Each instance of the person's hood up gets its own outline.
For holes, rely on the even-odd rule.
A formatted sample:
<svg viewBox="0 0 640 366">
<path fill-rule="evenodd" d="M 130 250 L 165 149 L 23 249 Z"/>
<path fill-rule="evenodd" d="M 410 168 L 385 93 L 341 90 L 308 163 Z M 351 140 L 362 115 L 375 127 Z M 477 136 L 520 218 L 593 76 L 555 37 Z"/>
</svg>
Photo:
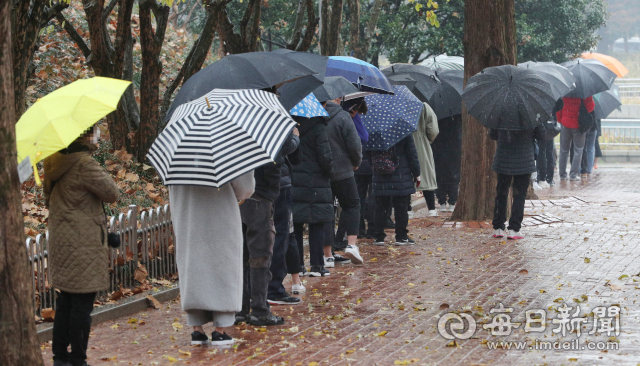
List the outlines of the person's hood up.
<svg viewBox="0 0 640 366">
<path fill-rule="evenodd" d="M 339 105 L 331 101 L 328 101 L 325 106 L 326 111 L 327 110 L 330 119 L 334 118 L 335 116 L 341 112 L 344 112 L 343 108 Z M 345 112 L 345 113 L 349 114 L 346 112 Z"/>
<path fill-rule="evenodd" d="M 96 150 L 95 146 L 87 142 L 83 139 L 78 139 L 72 143 L 69 147 L 58 152 L 44 159 L 44 164 L 45 178 L 50 181 L 57 181 L 77 162 L 82 158 Z"/>
<path fill-rule="evenodd" d="M 301 136 L 306 134 L 310 130 L 317 124 L 322 124 L 326 126 L 327 122 L 327 119 L 323 117 L 315 117 L 311 118 L 297 117 L 299 118 L 294 117 L 294 121 L 298 122 L 298 126 L 297 126 Z"/>
</svg>

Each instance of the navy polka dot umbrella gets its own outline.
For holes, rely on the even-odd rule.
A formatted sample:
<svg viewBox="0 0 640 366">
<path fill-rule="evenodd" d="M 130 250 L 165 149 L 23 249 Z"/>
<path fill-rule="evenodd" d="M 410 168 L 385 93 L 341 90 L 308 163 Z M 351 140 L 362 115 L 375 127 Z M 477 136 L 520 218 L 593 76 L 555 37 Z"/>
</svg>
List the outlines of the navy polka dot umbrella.
<svg viewBox="0 0 640 366">
<path fill-rule="evenodd" d="M 416 131 L 422 110 L 423 104 L 406 86 L 398 85 L 393 85 L 395 95 L 387 95 L 377 94 L 366 96 L 365 98 L 368 109 L 367 115 L 362 116 L 363 123 L 369 134 L 369 140 L 362 150 L 375 151 L 382 151 L 387 150 L 409 135 Z"/>
</svg>

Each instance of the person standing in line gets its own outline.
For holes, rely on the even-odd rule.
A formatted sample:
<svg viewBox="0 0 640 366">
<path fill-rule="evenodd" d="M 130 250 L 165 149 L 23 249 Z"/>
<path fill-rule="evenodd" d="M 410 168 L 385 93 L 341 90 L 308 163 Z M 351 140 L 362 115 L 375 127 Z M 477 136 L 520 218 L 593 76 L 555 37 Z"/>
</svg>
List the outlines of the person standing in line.
<svg viewBox="0 0 640 366">
<path fill-rule="evenodd" d="M 585 139 L 585 145 L 582 158 L 581 165 L 581 174 L 582 178 L 587 178 L 592 172 L 595 162 L 596 148 L 596 144 L 598 133 L 597 122 L 586 132 Z"/>
<path fill-rule="evenodd" d="M 176 237 L 176 258 L 180 280 L 180 296 L 183 311 L 187 313 L 187 325 L 193 326 L 192 345 L 202 344 L 225 345 L 234 343 L 233 339 L 224 332 L 220 333 L 215 329 L 232 326 L 235 321 L 235 313 L 240 310 L 242 305 L 243 263 L 243 246 L 242 225 L 239 202 L 249 198 L 253 193 L 255 186 L 254 173 L 251 171 L 218 188 L 204 186 L 170 185 L 169 190 L 173 226 Z M 214 327 L 210 342 L 202 327 L 210 321 Z"/>
<path fill-rule="evenodd" d="M 374 245 L 384 246 L 386 235 L 384 231 L 387 219 L 387 209 L 380 209 L 389 207 L 389 202 L 392 198 L 395 217 L 395 245 L 415 245 L 415 241 L 408 236 L 408 213 L 407 208 L 410 203 L 412 194 L 416 192 L 416 186 L 420 186 L 420 164 L 416 150 L 413 136 L 409 135 L 390 148 L 386 153 L 372 152 L 373 180 L 373 194 L 376 200 L 375 233 Z M 376 161 L 380 159 L 385 159 L 390 163 L 385 166 L 395 165 L 395 169 L 384 171 L 377 170 Z"/>
<path fill-rule="evenodd" d="M 570 181 L 579 181 L 582 156 L 585 147 L 586 129 L 581 128 L 580 117 L 581 106 L 583 105 L 587 113 L 593 113 L 595 106 L 592 96 L 584 99 L 564 97 L 562 100 L 562 108 L 555 107 L 559 110 L 556 115 L 558 122 L 562 123 L 562 129 L 560 137 L 559 172 L 561 180 L 567 180 L 567 174 L 566 169 L 572 142 L 574 155 L 571 161 L 569 177 Z"/>
<path fill-rule="evenodd" d="M 426 103 L 423 103 L 423 107 L 418 125 L 417 131 L 413 133 L 413 137 L 420 165 L 420 184 L 417 185 L 417 190 L 422 191 L 428 207 L 428 217 L 434 217 L 438 216 L 435 204 L 435 191 L 438 187 L 437 184 L 435 166 L 431 144 L 439 134 L 437 117 L 430 106 Z"/>
<path fill-rule="evenodd" d="M 274 224 L 276 231 L 273 253 L 270 269 L 272 277 L 269 283 L 267 295 L 268 302 L 272 305 L 295 305 L 300 303 L 300 299 L 289 295 L 283 285 L 289 267 L 298 267 L 295 273 L 299 273 L 299 264 L 289 262 L 293 258 L 297 258 L 297 254 L 294 255 L 287 255 L 289 250 L 293 250 L 297 253 L 297 244 L 289 248 L 290 240 L 291 196 L 291 172 L 292 164 L 299 164 L 299 133 L 297 128 L 294 128 L 291 143 L 286 145 L 286 149 L 281 150 L 284 162 L 281 166 L 280 170 L 281 174 L 280 179 L 280 191 L 278 196 L 274 202 Z"/>
<path fill-rule="evenodd" d="M 497 183 L 493 222 L 494 238 L 503 238 L 505 231 L 506 212 L 509 189 L 513 186 L 513 200 L 507 235 L 508 239 L 515 240 L 524 238 L 520 231 L 524 213 L 524 207 L 531 174 L 536 171 L 534 144 L 534 140 L 542 140 L 546 137 L 544 126 L 539 124 L 534 130 L 520 131 L 513 131 L 489 129 L 489 138 L 497 141 L 497 146 L 493 162 L 492 168 L 497 174 Z"/>
<path fill-rule="evenodd" d="M 457 201 L 460 181 L 461 158 L 462 136 L 462 125 L 461 114 L 456 115 L 438 120 L 438 127 L 439 133 L 431 145 L 434 159 L 436 173 L 437 187 L 435 193 L 437 197 L 441 212 L 451 212 L 455 209 L 455 205 Z"/>
<path fill-rule="evenodd" d="M 329 119 L 327 123 L 327 134 L 331 148 L 333 160 L 333 166 L 331 180 L 332 195 L 337 198 L 342 209 L 341 220 L 344 224 L 348 242 L 344 256 L 356 264 L 364 264 L 356 243 L 360 220 L 360 204 L 354 174 L 362 160 L 362 150 L 360 137 L 351 117 L 339 104 L 341 97 L 332 101 L 328 101 L 323 104 L 329 115 Z M 325 267 L 330 268 L 335 267 L 335 259 L 332 252 L 332 247 L 335 241 L 334 225 L 330 224 L 325 226 L 325 245 L 324 249 Z"/>
<path fill-rule="evenodd" d="M 600 146 L 599 142 L 599 138 L 602 136 L 602 132 L 601 119 L 596 119 L 597 130 L 597 134 L 595 144 L 595 149 L 593 169 L 598 169 L 598 158 L 601 158 L 603 155 Z"/>
<path fill-rule="evenodd" d="M 86 355 L 91 325 L 91 314 L 97 292 L 109 290 L 109 253 L 107 247 L 107 222 L 102 203 L 115 203 L 119 195 L 119 189 L 110 175 L 91 155 L 95 152 L 99 131 L 97 125 L 64 149 L 44 159 L 44 193 L 45 203 L 49 210 L 49 236 L 48 247 L 51 284 L 56 290 L 56 314 L 53 327 L 52 353 L 55 366 L 77 366 L 86 365 Z M 71 353 L 67 350 L 71 345 Z"/>
<path fill-rule="evenodd" d="M 317 277 L 326 276 L 331 273 L 324 268 L 325 264 L 323 254 L 325 239 L 325 226 L 330 225 L 333 219 L 333 203 L 330 180 L 332 169 L 332 153 L 326 130 L 327 120 L 323 117 L 305 118 L 293 117 L 299 123 L 300 139 L 300 164 L 292 166 L 292 208 L 295 238 L 298 246 L 300 263 L 304 267 L 303 246 L 303 240 L 304 224 L 308 224 L 310 261 L 311 268 L 308 276 Z"/>
</svg>

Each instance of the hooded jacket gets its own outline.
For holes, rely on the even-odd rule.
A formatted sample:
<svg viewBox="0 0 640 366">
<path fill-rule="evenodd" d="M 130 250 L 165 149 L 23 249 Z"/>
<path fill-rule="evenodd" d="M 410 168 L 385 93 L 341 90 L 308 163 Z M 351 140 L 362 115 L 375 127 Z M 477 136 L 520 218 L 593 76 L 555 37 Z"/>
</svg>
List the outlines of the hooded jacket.
<svg viewBox="0 0 640 366">
<path fill-rule="evenodd" d="M 362 150 L 361 141 L 351 116 L 346 112 L 339 105 L 329 101 L 325 107 L 329 115 L 326 129 L 331 149 L 333 160 L 333 167 L 331 179 L 333 181 L 343 180 L 353 176 L 354 172 L 353 168 L 360 165 L 362 158 Z"/>
<path fill-rule="evenodd" d="M 292 205 L 293 219 L 295 223 L 314 223 L 331 222 L 334 214 L 330 178 L 332 171 L 332 152 L 326 132 L 326 120 L 320 117 L 300 121 L 300 164 L 292 166 Z"/>
<path fill-rule="evenodd" d="M 374 170 L 372 181 L 372 190 L 374 196 L 404 196 L 412 194 L 416 192 L 414 181 L 420 174 L 420 164 L 414 141 L 413 136 L 409 135 L 394 146 L 396 156 L 399 158 L 399 164 L 395 171 L 391 174 L 376 174 Z"/>
<path fill-rule="evenodd" d="M 562 98 L 564 106 L 556 115 L 557 119 L 564 127 L 576 129 L 579 128 L 579 121 L 580 107 L 582 99 L 578 98 L 573 98 L 566 97 Z M 591 113 L 594 111 L 595 105 L 592 95 L 587 98 L 583 99 L 587 112 Z"/>
<path fill-rule="evenodd" d="M 46 204 L 49 208 L 49 261 L 52 285 L 59 290 L 72 293 L 89 293 L 107 290 L 109 285 L 109 261 L 107 245 L 107 223 L 103 208 L 103 202 L 112 203 L 117 200 L 119 193 L 118 187 L 111 176 L 91 155 L 96 147 L 77 139 L 69 148 L 54 154 L 44 160 L 44 192 Z"/>
</svg>

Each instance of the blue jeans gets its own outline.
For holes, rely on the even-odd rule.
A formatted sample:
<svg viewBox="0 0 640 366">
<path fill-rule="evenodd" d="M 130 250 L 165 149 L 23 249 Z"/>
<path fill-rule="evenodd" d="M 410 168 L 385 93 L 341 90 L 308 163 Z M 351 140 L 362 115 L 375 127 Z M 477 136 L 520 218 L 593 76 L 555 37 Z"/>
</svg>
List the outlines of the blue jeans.
<svg viewBox="0 0 640 366">
<path fill-rule="evenodd" d="M 595 144 L 597 137 L 597 131 L 594 129 L 587 131 L 586 135 L 585 144 L 582 161 L 581 168 L 581 172 L 582 174 L 586 173 L 591 174 L 594 165 L 595 155 Z"/>
</svg>

